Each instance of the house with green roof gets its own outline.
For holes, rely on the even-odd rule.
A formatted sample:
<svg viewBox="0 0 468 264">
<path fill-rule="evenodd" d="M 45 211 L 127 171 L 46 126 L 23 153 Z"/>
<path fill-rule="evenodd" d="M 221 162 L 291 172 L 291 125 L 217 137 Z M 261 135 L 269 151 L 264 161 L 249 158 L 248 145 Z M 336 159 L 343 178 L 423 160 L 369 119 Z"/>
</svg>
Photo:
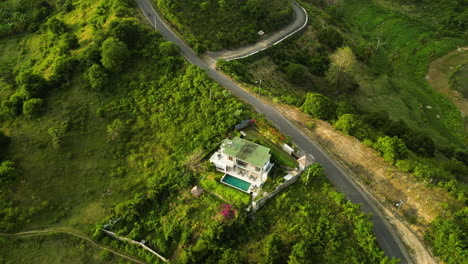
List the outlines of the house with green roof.
<svg viewBox="0 0 468 264">
<path fill-rule="evenodd" d="M 270 162 L 271 155 L 270 153 L 270 149 L 247 140 L 236 137 L 232 139 L 225 139 L 222 143 L 219 150 L 213 154 L 210 160 L 215 166 L 217 170 L 225 173 L 221 181 L 230 186 L 245 192 L 249 193 L 258 188 L 260 188 L 267 179 L 269 173 L 274 164 Z"/>
</svg>

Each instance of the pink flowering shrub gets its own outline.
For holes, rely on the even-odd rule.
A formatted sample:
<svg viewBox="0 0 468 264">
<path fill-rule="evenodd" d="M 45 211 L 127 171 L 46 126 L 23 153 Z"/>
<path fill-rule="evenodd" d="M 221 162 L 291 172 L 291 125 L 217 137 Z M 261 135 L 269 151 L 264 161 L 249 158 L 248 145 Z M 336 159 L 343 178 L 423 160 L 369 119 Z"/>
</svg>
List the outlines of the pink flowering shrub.
<svg viewBox="0 0 468 264">
<path fill-rule="evenodd" d="M 233 209 L 235 208 L 231 205 L 225 204 L 221 204 L 220 209 L 220 213 L 224 216 L 225 220 L 229 220 L 233 219 L 236 215 L 237 209 Z"/>
</svg>

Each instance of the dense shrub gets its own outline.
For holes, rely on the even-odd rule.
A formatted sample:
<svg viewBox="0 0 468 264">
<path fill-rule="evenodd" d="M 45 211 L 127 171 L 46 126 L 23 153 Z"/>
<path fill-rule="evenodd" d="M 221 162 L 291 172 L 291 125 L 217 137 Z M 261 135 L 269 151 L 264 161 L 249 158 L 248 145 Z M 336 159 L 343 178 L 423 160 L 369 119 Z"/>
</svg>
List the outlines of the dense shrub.
<svg viewBox="0 0 468 264">
<path fill-rule="evenodd" d="M 28 100 L 23 103 L 23 113 L 27 118 L 31 118 L 31 119 L 39 116 L 43 110 L 44 103 L 42 99 L 37 98 L 33 98 Z"/>
<path fill-rule="evenodd" d="M 54 17 L 54 18 L 49 19 L 47 22 L 47 26 L 50 32 L 54 34 L 59 35 L 64 34 L 68 29 L 67 25 L 62 21 Z"/>
<path fill-rule="evenodd" d="M 304 103 L 301 107 L 301 110 L 315 118 L 317 118 L 330 121 L 334 119 L 336 115 L 335 111 L 336 109 L 336 104 L 329 98 L 323 95 L 316 93 L 307 93 L 305 99 Z"/>
<path fill-rule="evenodd" d="M 0 191 L 3 190 L 7 189 L 12 183 L 14 183 L 17 177 L 17 173 L 16 171 L 15 164 L 13 161 L 5 160 L 7 161 L 3 161 L 0 165 Z"/>
<path fill-rule="evenodd" d="M 98 64 L 94 64 L 87 70 L 86 75 L 86 77 L 89 83 L 91 88 L 97 91 L 102 91 L 108 82 L 108 75 L 104 68 Z"/>
<path fill-rule="evenodd" d="M 388 136 L 384 137 L 380 137 L 374 145 L 374 147 L 384 158 L 384 159 L 392 164 L 395 164 L 397 160 L 407 159 L 408 155 L 408 150 L 405 144 L 400 138 L 396 137 L 391 137 Z"/>
<path fill-rule="evenodd" d="M 468 250 L 466 246 L 468 243 L 468 207 L 466 207 L 458 211 L 448 217 L 438 217 L 431 223 L 430 228 L 426 235 L 426 238 L 432 246 L 435 254 L 441 257 L 446 263 L 455 264 L 460 264 L 465 263 L 468 258 Z"/>
<path fill-rule="evenodd" d="M 302 65 L 294 63 L 289 63 L 289 64 L 286 69 L 287 77 L 288 75 L 289 80 L 297 84 L 299 84 L 303 82 L 304 78 L 304 68 Z"/>
<path fill-rule="evenodd" d="M 118 39 L 112 37 L 108 37 L 102 44 L 101 51 L 102 49 L 101 55 L 102 59 L 101 60 L 103 66 L 108 70 L 112 72 L 116 73 L 121 71 L 123 66 L 127 61 L 130 55 L 127 45 Z"/>
<path fill-rule="evenodd" d="M 338 119 L 334 125 L 334 128 L 343 132 L 348 135 L 354 136 L 360 140 L 363 140 L 369 137 L 370 133 L 370 129 L 367 124 L 364 123 L 358 116 L 351 114 L 344 114 Z"/>
<path fill-rule="evenodd" d="M 24 71 L 19 74 L 16 79 L 17 83 L 27 92 L 29 97 L 32 98 L 43 97 L 47 94 L 48 90 L 48 86 L 46 80 L 41 76 L 37 74 L 35 74 L 30 71 Z"/>
<path fill-rule="evenodd" d="M 322 43 L 334 50 L 342 46 L 343 44 L 343 38 L 341 35 L 336 29 L 331 27 L 327 27 L 318 31 L 317 35 L 317 39 Z"/>
</svg>

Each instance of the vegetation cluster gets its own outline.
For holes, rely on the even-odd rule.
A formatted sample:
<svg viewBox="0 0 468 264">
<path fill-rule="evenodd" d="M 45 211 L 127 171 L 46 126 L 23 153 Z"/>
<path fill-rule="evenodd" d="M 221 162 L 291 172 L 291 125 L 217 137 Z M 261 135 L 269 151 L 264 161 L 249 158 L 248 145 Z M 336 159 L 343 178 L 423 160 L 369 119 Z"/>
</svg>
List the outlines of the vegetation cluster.
<svg viewBox="0 0 468 264">
<path fill-rule="evenodd" d="M 213 51 L 236 47 L 242 45 L 254 42 L 261 37 L 257 33 L 261 30 L 268 34 L 289 24 L 293 17 L 292 9 L 288 0 L 198 0 L 194 1 L 172 0 L 155 0 L 156 4 L 163 16 L 183 34 L 187 43 L 194 48 L 195 52 L 202 53 L 208 50 Z"/>
</svg>

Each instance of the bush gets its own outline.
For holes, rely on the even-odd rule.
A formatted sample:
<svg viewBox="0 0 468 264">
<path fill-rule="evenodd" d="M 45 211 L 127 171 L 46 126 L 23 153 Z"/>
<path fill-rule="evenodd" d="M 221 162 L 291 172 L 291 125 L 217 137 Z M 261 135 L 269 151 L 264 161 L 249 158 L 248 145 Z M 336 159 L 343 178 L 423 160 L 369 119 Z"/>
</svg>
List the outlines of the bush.
<svg viewBox="0 0 468 264">
<path fill-rule="evenodd" d="M 339 32 L 336 29 L 329 27 L 328 28 L 322 29 L 317 33 L 317 39 L 322 43 L 334 50 L 342 46 L 343 44 L 343 38 Z"/>
<path fill-rule="evenodd" d="M 393 165 L 395 164 L 397 160 L 401 160 L 408 157 L 408 150 L 405 144 L 400 138 L 396 137 L 391 137 L 387 136 L 385 137 L 380 137 L 374 145 L 374 148 L 383 156 L 385 160 L 389 162 Z"/>
<path fill-rule="evenodd" d="M 304 80 L 304 68 L 302 65 L 294 63 L 289 63 L 289 64 L 286 69 L 287 77 L 288 75 L 289 80 L 297 84 L 299 84 L 303 82 Z"/>
<path fill-rule="evenodd" d="M 121 71 L 123 66 L 127 60 L 129 58 L 130 54 L 128 50 L 127 45 L 118 39 L 117 38 L 109 37 L 103 43 L 101 49 L 102 50 L 101 55 L 102 59 L 101 60 L 102 65 L 108 70 L 116 73 Z"/>
<path fill-rule="evenodd" d="M 369 137 L 370 133 L 370 129 L 358 116 L 351 114 L 343 114 L 334 125 L 334 128 L 343 132 L 348 135 L 350 135 L 355 137 L 362 141 L 363 140 Z"/>
<path fill-rule="evenodd" d="M 67 25 L 62 21 L 54 17 L 48 20 L 47 24 L 49 31 L 53 33 L 58 35 L 63 34 L 67 31 Z"/>
<path fill-rule="evenodd" d="M 87 71 L 86 76 L 88 81 L 93 90 L 99 91 L 103 90 L 106 85 L 108 81 L 108 77 L 107 73 L 103 67 L 98 64 L 93 64 Z"/>
<path fill-rule="evenodd" d="M 62 36 L 60 41 L 58 45 L 59 47 L 59 52 L 62 54 L 68 54 L 70 50 L 71 50 L 75 49 L 79 47 L 78 40 L 77 36 L 73 34 L 69 33 L 67 33 Z"/>
<path fill-rule="evenodd" d="M 17 178 L 17 174 L 14 162 L 13 161 L 5 160 L 7 161 L 3 161 L 0 165 L 0 190 L 4 190 L 8 188 L 16 179 Z"/>
<path fill-rule="evenodd" d="M 336 104 L 332 100 L 325 96 L 317 93 L 307 93 L 306 95 L 304 104 L 301 106 L 301 110 L 315 118 L 317 118 L 330 121 L 334 119 L 336 115 Z"/>
<path fill-rule="evenodd" d="M 162 55 L 167 56 L 174 56 L 178 55 L 179 51 L 180 51 L 180 47 L 173 43 L 169 41 L 165 41 L 167 42 L 163 42 L 159 45 L 159 49 Z"/>
<path fill-rule="evenodd" d="M 395 165 L 400 170 L 404 172 L 413 172 L 415 168 L 416 164 L 411 160 L 398 160 Z"/>
<path fill-rule="evenodd" d="M 11 138 L 9 136 L 5 135 L 3 131 L 0 130 L 0 149 L 2 149 L 2 150 L 6 148 L 11 142 Z"/>
<path fill-rule="evenodd" d="M 437 217 L 431 224 L 428 233 L 426 234 L 426 238 L 432 246 L 435 254 L 441 257 L 447 263 L 455 264 L 460 263 L 465 263 L 468 256 L 468 251 L 466 247 L 468 243 L 468 208 L 466 207 L 447 218 Z"/>
<path fill-rule="evenodd" d="M 29 97 L 32 98 L 44 97 L 47 93 L 47 88 L 48 88 L 46 80 L 41 76 L 37 74 L 35 74 L 28 70 L 28 71 L 21 72 L 17 77 L 16 80 L 19 85 L 27 92 Z"/>
<path fill-rule="evenodd" d="M 37 98 L 33 98 L 23 103 L 23 114 L 28 118 L 35 118 L 39 116 L 43 110 L 43 107 L 44 103 L 42 99 Z"/>
</svg>

